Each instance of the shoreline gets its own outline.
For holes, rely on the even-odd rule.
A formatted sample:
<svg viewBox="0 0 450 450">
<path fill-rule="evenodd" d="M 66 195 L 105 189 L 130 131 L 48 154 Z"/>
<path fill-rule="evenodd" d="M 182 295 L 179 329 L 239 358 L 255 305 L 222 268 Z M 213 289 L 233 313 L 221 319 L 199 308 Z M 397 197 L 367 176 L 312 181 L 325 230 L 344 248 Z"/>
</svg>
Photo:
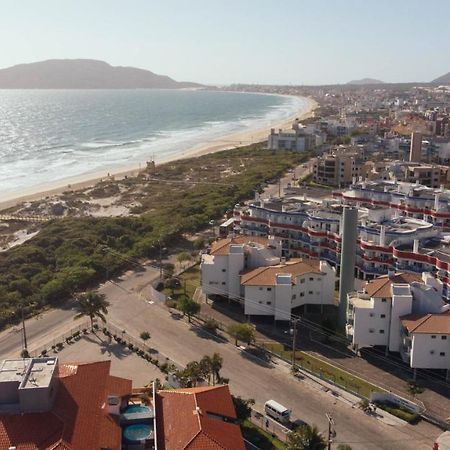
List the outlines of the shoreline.
<svg viewBox="0 0 450 450">
<path fill-rule="evenodd" d="M 194 158 L 208 154 L 230 149 L 259 142 L 266 140 L 271 128 L 280 129 L 284 129 L 291 126 L 292 123 L 297 117 L 300 121 L 310 117 L 318 106 L 317 102 L 309 97 L 301 97 L 306 99 L 307 103 L 305 109 L 280 122 L 274 123 L 267 127 L 250 130 L 244 132 L 227 135 L 214 139 L 208 143 L 198 145 L 179 153 L 173 154 L 155 161 L 156 166 L 168 163 L 182 159 Z M 119 168 L 106 174 L 104 171 L 95 173 L 91 173 L 69 178 L 45 185 L 36 186 L 28 189 L 24 189 L 20 195 L 14 194 L 7 195 L 0 199 L 0 211 L 17 206 L 18 204 L 29 201 L 34 201 L 61 194 L 68 190 L 73 191 L 85 189 L 92 187 L 99 182 L 108 178 L 108 175 L 116 179 L 122 179 L 129 176 L 135 176 L 146 166 L 146 162 L 131 166 Z M 237 142 L 233 145 L 231 142 Z"/>
</svg>

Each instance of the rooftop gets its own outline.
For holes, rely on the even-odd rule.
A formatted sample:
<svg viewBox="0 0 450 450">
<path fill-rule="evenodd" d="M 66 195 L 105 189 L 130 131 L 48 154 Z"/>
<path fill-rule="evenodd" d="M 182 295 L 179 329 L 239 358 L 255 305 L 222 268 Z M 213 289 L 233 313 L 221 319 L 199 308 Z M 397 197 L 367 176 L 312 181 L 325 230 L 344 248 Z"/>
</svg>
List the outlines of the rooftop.
<svg viewBox="0 0 450 450">
<path fill-rule="evenodd" d="M 250 245 L 255 244 L 263 247 L 267 246 L 268 242 L 267 238 L 252 236 L 236 236 L 236 237 L 221 239 L 212 243 L 211 248 L 210 254 L 216 256 L 224 256 L 230 254 L 230 246 L 235 245 L 241 245 L 245 244 Z"/>
<path fill-rule="evenodd" d="M 236 422 L 236 415 L 228 386 L 224 385 L 159 391 L 156 396 L 157 420 L 157 426 L 160 430 L 158 434 L 158 449 L 163 450 L 244 450 L 245 446 L 239 426 Z"/>
<path fill-rule="evenodd" d="M 242 273 L 241 274 L 241 284 L 247 286 L 275 286 L 277 283 L 277 274 L 290 274 L 293 278 L 292 282 L 295 283 L 295 277 L 305 274 L 312 273 L 320 274 L 320 262 L 317 260 L 313 260 L 305 261 L 301 259 L 292 259 L 284 263 L 272 266 L 259 267 L 255 269 Z"/>
<path fill-rule="evenodd" d="M 420 275 L 408 273 L 397 273 L 392 276 L 386 275 L 381 276 L 367 282 L 364 287 L 364 292 L 371 297 L 380 298 L 392 298 L 392 284 L 409 284 L 415 281 L 422 281 Z"/>
<path fill-rule="evenodd" d="M 436 314 L 412 314 L 403 316 L 400 318 L 403 326 L 406 327 L 409 333 L 420 333 L 429 334 L 433 333 L 440 334 L 450 334 L 450 309 L 445 312 Z"/>
</svg>

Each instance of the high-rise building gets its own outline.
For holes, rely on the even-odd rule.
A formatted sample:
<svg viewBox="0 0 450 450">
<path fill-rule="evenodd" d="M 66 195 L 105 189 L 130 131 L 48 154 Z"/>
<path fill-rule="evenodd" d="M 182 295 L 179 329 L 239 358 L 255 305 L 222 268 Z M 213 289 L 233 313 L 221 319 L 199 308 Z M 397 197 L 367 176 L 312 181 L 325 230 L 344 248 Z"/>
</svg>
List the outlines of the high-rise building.
<svg viewBox="0 0 450 450">
<path fill-rule="evenodd" d="M 421 161 L 422 145 L 422 134 L 418 132 L 413 132 L 411 135 L 410 156 L 410 161 L 413 162 L 419 162 Z"/>
</svg>

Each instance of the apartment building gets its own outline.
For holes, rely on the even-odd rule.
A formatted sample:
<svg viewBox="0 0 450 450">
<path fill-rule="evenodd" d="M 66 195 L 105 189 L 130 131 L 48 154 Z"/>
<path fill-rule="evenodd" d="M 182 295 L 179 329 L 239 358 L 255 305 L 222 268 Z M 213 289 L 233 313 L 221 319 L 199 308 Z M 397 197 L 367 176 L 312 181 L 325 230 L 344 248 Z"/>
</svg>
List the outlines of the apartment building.
<svg viewBox="0 0 450 450">
<path fill-rule="evenodd" d="M 212 243 L 210 253 L 202 255 L 201 264 L 201 284 L 204 295 L 219 295 L 226 296 L 230 298 L 239 298 L 241 294 L 241 290 L 239 276 L 242 271 L 252 269 L 258 267 L 271 266 L 279 263 L 281 259 L 281 241 L 273 237 L 265 237 L 237 236 L 219 240 Z"/>
<path fill-rule="evenodd" d="M 401 317 L 401 344 L 400 353 L 404 361 L 409 363 L 410 367 L 417 369 L 443 369 L 447 370 L 447 379 L 449 379 L 450 371 L 450 309 L 444 312 L 438 313 L 409 314 Z"/>
<path fill-rule="evenodd" d="M 348 294 L 348 303 L 346 333 L 351 342 L 354 349 L 358 350 L 364 347 L 381 346 L 388 347 L 388 351 L 406 353 L 413 358 L 419 358 L 418 354 L 414 355 L 405 345 L 405 321 L 411 320 L 406 328 L 413 332 L 413 322 L 429 315 L 440 315 L 449 309 L 442 299 L 442 283 L 430 274 L 424 272 L 421 276 L 417 274 L 389 272 L 390 274 L 373 279 L 367 282 L 361 291 L 353 292 Z M 431 365 L 421 368 L 443 368 Z M 450 325 L 450 316 L 446 315 L 448 320 Z M 418 346 L 415 351 L 420 351 Z"/>
<path fill-rule="evenodd" d="M 366 177 L 368 171 L 370 167 L 361 156 L 361 152 L 342 150 L 334 150 L 331 154 L 318 157 L 313 167 L 313 178 L 314 182 L 331 186 L 343 187 L 351 184 L 355 177 Z"/>
<path fill-rule="evenodd" d="M 268 148 L 271 150 L 289 150 L 299 152 L 311 151 L 316 145 L 316 135 L 305 132 L 302 128 L 292 129 L 293 130 L 284 131 L 280 129 L 276 133 L 275 129 L 272 129 L 268 137 Z"/>
<path fill-rule="evenodd" d="M 234 211 L 237 230 L 244 235 L 263 237 L 271 235 L 282 240 L 282 256 L 294 258 L 312 258 L 324 260 L 339 270 L 342 227 L 342 206 L 341 202 L 326 199 L 321 201 L 292 199 L 278 202 L 275 210 L 273 200 L 260 200 Z M 384 274 L 395 268 L 394 247 L 403 244 L 413 244 L 415 240 L 417 246 L 420 241 L 440 238 L 441 230 L 425 220 L 402 216 L 396 211 L 388 207 L 367 204 L 359 209 L 358 237 L 355 276 L 362 279 L 368 279 Z"/>
<path fill-rule="evenodd" d="M 316 305 L 321 306 L 334 304 L 334 293 L 336 276 L 335 271 L 326 261 L 293 259 L 273 266 L 259 267 L 241 274 L 240 281 L 243 290 L 244 306 L 245 315 L 261 315 L 274 316 L 275 320 L 291 320 L 291 310 L 300 306 Z"/>
</svg>

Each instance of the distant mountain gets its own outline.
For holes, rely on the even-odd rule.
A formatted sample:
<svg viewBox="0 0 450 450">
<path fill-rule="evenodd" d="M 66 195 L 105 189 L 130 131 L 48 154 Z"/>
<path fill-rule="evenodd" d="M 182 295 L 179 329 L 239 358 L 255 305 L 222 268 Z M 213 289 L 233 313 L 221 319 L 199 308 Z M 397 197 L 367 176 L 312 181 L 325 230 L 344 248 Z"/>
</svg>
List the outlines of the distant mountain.
<svg viewBox="0 0 450 450">
<path fill-rule="evenodd" d="M 450 85 L 450 72 L 446 74 L 433 80 L 431 83 L 435 84 L 444 85 Z"/>
<path fill-rule="evenodd" d="M 187 82 L 178 82 L 167 76 L 159 75 L 147 70 L 130 67 L 112 66 L 102 61 L 86 59 L 56 59 L 26 64 L 22 64 L 0 70 L 0 88 L 5 89 L 103 89 L 130 88 L 160 88 L 174 89 L 203 87 L 199 84 Z"/>
<path fill-rule="evenodd" d="M 384 82 L 380 80 L 369 78 L 364 78 L 362 79 L 349 81 L 347 84 L 352 85 L 365 85 L 380 84 L 384 84 Z"/>
</svg>

